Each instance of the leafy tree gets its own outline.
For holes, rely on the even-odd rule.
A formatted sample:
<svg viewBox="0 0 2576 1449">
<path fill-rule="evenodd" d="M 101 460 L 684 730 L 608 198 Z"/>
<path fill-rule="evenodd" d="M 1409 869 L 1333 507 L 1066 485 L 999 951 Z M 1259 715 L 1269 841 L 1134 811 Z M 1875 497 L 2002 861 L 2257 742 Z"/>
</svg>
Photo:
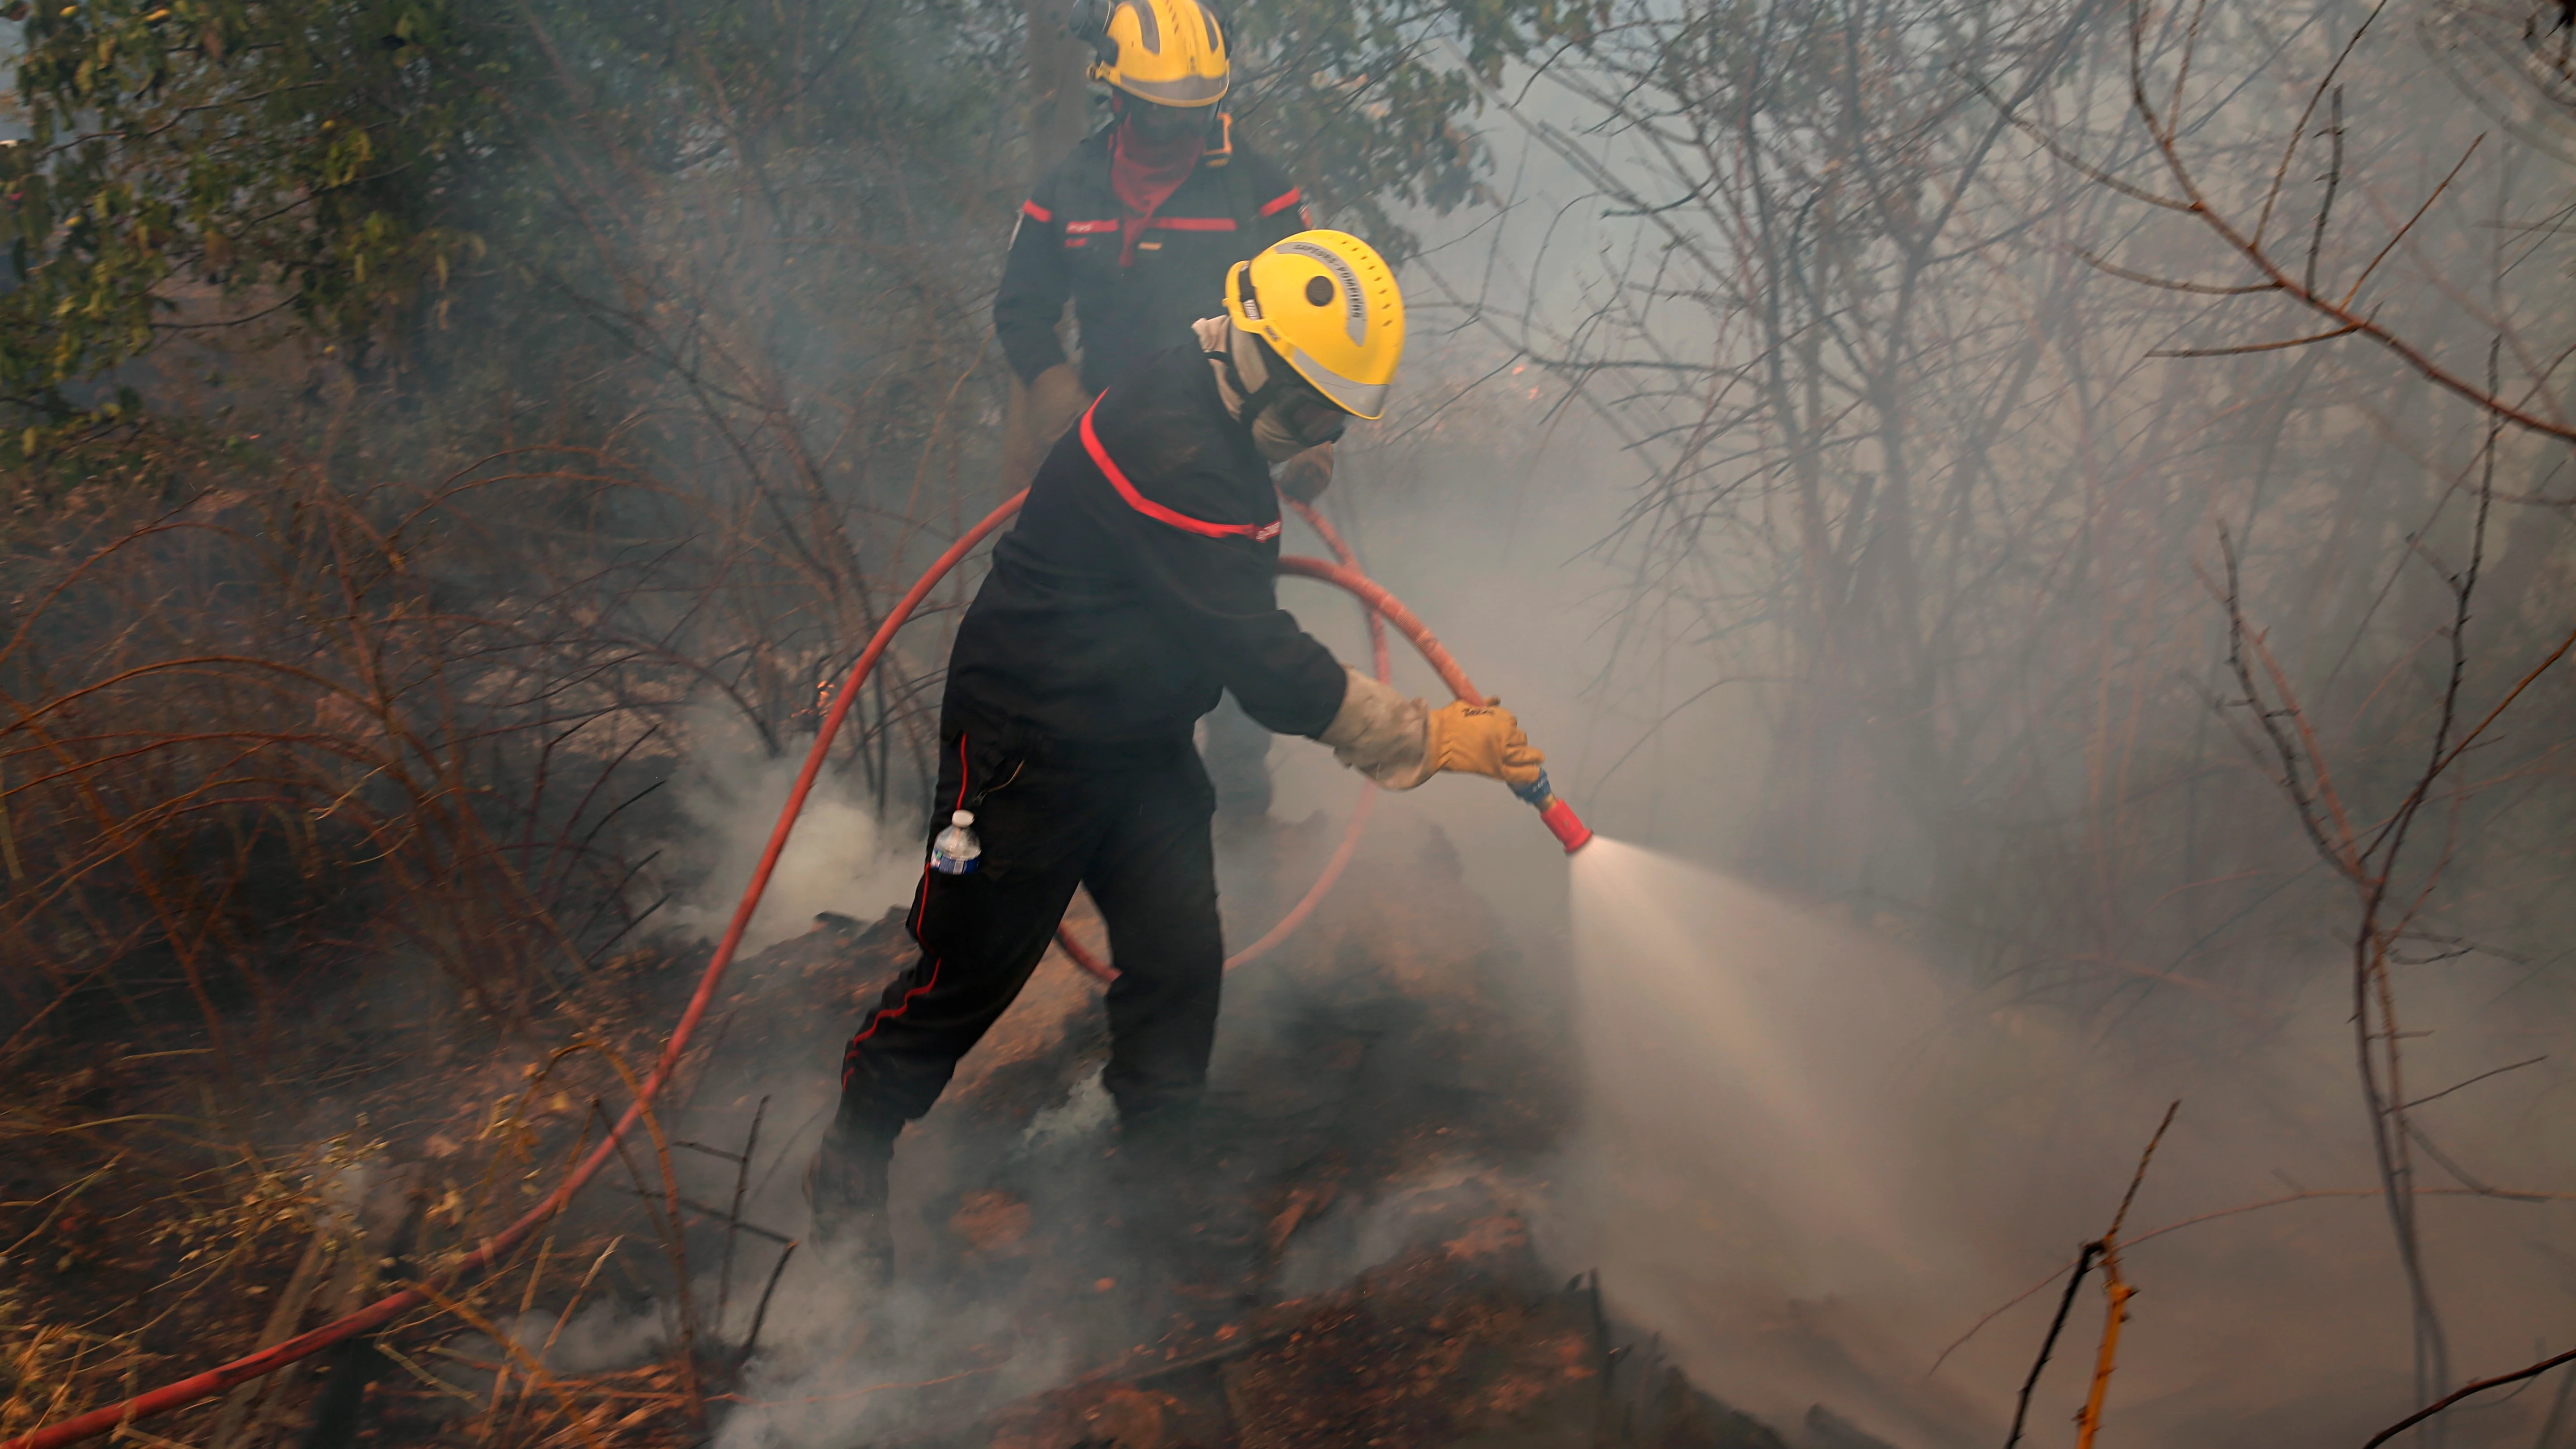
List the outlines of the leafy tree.
<svg viewBox="0 0 2576 1449">
<path fill-rule="evenodd" d="M 1498 83 L 1507 65 L 1550 43 L 1582 44 L 1592 40 L 1600 12 L 1578 0 L 1282 0 L 1243 7 L 1232 17 L 1238 81 L 1232 107 L 1264 147 L 1309 181 L 1337 223 L 1400 257 L 1412 250 L 1413 237 L 1395 218 L 1390 202 L 1421 206 L 1444 213 L 1470 200 L 1488 158 L 1469 122 L 1478 108 L 1476 82 Z"/>
<path fill-rule="evenodd" d="M 24 29 L 16 92 L 30 136 L 1 157 L 10 268 L 0 300 L 0 395 L 56 416 L 74 415 L 78 387 L 174 337 L 286 323 L 357 364 L 425 362 L 455 308 L 530 337 L 563 320 L 596 320 L 600 249 L 650 250 L 657 242 L 628 200 L 721 172 L 762 188 L 824 186 L 875 191 L 885 208 L 860 223 L 968 231 L 997 217 L 1007 201 L 955 183 L 1014 136 L 1003 73 L 1019 11 L 991 0 L 807 0 L 755 5 L 670 6 L 641 0 L 540 0 L 505 8 L 443 0 L 21 0 L 5 12 Z M 1468 197 L 1481 156 L 1463 123 L 1474 102 L 1469 70 L 1490 77 L 1540 39 L 1577 33 L 1582 16 L 1554 0 L 1488 0 L 1453 7 L 1387 0 L 1294 0 L 1243 15 L 1241 112 L 1351 225 L 1402 251 L 1391 203 L 1452 207 Z M 462 362 L 480 366 L 503 354 L 548 371 L 552 344 L 495 349 L 488 329 L 469 329 Z"/>
<path fill-rule="evenodd" d="M 0 388 L 28 401 L 150 349 L 167 328 L 285 311 L 332 340 L 362 339 L 385 317 L 423 304 L 479 247 L 456 213 L 475 171 L 508 143 L 495 85 L 528 61 L 493 32 L 465 25 L 462 7 L 433 0 L 262 3 L 258 0 L 104 0 L 100 3 L 12 7 L 25 32 L 17 89 L 31 137 L 7 152 L 10 258 L 18 285 L 0 304 Z"/>
</svg>

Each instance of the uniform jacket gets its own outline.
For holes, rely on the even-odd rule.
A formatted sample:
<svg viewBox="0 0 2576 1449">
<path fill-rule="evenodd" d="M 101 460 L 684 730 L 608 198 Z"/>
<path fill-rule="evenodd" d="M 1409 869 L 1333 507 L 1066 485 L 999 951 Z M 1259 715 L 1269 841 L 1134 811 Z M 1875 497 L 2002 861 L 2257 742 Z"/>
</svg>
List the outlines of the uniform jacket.
<svg viewBox="0 0 2576 1449">
<path fill-rule="evenodd" d="M 1330 724 L 1342 701 L 1346 675 L 1334 656 L 1276 603 L 1280 518 L 1269 470 L 1245 427 L 1226 412 L 1210 367 L 1193 343 L 1159 353 L 1112 385 L 1042 462 L 1014 526 L 995 546 L 992 568 L 958 629 L 947 686 L 945 727 L 1014 730 L 1056 740 L 1105 743 L 1185 738 L 1228 688 L 1254 720 L 1277 733 L 1317 736 Z"/>
<path fill-rule="evenodd" d="M 1130 265 L 1121 265 L 1123 207 L 1111 183 L 1112 126 L 1092 135 L 1042 179 L 1021 211 L 995 307 L 996 331 L 1009 363 L 1025 382 L 1067 358 L 1055 329 L 1068 297 L 1073 301 L 1083 354 L 1081 374 L 1085 390 L 1094 394 L 1162 348 L 1189 343 L 1189 323 L 1221 312 L 1224 277 L 1231 265 L 1309 226 L 1301 192 L 1275 164 L 1244 146 L 1223 141 L 1209 151 L 1148 221 Z M 1231 122 L 1219 117 L 1220 137 L 1231 137 Z"/>
</svg>

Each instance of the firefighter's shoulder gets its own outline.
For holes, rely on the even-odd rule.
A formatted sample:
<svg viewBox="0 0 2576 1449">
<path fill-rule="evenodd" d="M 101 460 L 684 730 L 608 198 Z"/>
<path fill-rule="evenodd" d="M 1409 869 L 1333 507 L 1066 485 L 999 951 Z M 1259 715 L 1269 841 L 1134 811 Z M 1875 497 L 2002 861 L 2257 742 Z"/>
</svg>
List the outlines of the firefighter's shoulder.
<svg viewBox="0 0 2576 1449">
<path fill-rule="evenodd" d="M 1067 203 L 1076 201 L 1097 188 L 1093 174 L 1106 175 L 1108 133 L 1104 130 L 1084 139 L 1038 178 L 1022 207 L 1023 214 L 1042 223 L 1053 221 Z"/>
<path fill-rule="evenodd" d="M 1285 169 L 1256 147 L 1238 140 L 1234 147 L 1233 165 L 1240 168 L 1245 193 L 1259 217 L 1270 219 L 1293 209 L 1300 226 L 1308 224 L 1307 201 L 1302 190 Z"/>
</svg>

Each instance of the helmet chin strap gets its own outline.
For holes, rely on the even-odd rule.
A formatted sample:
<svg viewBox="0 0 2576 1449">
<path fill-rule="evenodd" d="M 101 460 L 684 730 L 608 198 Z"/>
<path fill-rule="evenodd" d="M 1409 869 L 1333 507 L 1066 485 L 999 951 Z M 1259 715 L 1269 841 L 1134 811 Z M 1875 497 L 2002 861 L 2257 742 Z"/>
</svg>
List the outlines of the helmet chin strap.
<svg viewBox="0 0 2576 1449">
<path fill-rule="evenodd" d="M 1285 389 L 1277 376 L 1267 376 L 1258 388 L 1247 387 L 1231 348 L 1203 350 L 1203 355 L 1215 362 L 1223 369 L 1232 388 L 1240 399 L 1238 421 L 1248 429 L 1255 425 L 1264 411 L 1283 394 Z"/>
</svg>

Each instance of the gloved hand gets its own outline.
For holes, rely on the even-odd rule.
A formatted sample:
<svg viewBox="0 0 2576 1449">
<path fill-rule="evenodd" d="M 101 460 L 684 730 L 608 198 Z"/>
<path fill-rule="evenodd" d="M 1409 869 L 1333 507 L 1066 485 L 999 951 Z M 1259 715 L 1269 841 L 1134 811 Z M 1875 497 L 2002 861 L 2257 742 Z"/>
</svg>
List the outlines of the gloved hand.
<svg viewBox="0 0 2576 1449">
<path fill-rule="evenodd" d="M 1334 443 L 1319 444 L 1293 456 L 1275 469 L 1274 480 L 1279 491 L 1297 502 L 1311 504 L 1330 486 L 1334 475 Z"/>
<path fill-rule="evenodd" d="M 1499 698 L 1479 706 L 1458 700 L 1428 714 L 1424 761 L 1431 770 L 1480 774 L 1517 786 L 1534 782 L 1542 772 L 1543 754 L 1529 744 L 1514 715 L 1500 707 Z"/>
<path fill-rule="evenodd" d="M 1051 446 L 1073 424 L 1094 399 L 1082 386 L 1077 366 L 1070 361 L 1047 368 L 1030 381 L 1029 415 L 1042 451 Z"/>
</svg>

